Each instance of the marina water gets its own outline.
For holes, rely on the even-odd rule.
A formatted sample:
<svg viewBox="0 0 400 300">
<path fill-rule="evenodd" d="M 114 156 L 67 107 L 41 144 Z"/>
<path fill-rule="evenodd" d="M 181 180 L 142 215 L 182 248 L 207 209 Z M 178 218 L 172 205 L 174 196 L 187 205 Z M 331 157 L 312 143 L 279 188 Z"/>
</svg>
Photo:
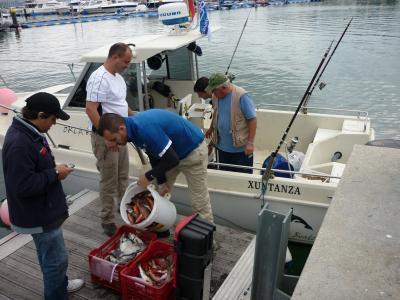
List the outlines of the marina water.
<svg viewBox="0 0 400 300">
<path fill-rule="evenodd" d="M 322 2 L 253 8 L 230 70 L 236 76 L 235 83 L 249 91 L 257 105 L 272 104 L 298 104 L 323 54 L 333 39 L 337 41 L 350 17 L 355 18 L 321 79 L 327 84 L 323 90 L 315 89 L 309 106 L 368 111 L 378 139 L 391 138 L 400 138 L 400 63 L 399 55 L 400 45 L 400 1 L 328 1 Z M 116 20 L 25 29 L 18 33 L 14 32 L 0 33 L 0 74 L 10 88 L 17 92 L 37 90 L 53 85 L 71 82 L 73 78 L 66 64 L 74 62 L 74 70 L 77 77 L 83 65 L 77 64 L 81 55 L 97 47 L 123 40 L 133 35 L 147 33 L 152 34 L 169 31 L 155 18 L 132 17 Z M 236 9 L 209 12 L 211 26 L 220 25 L 222 29 L 212 33 L 209 39 L 203 39 L 200 44 L 203 50 L 203 56 L 199 58 L 200 76 L 206 76 L 213 72 L 225 72 L 250 9 Z M 5 84 L 0 81 L 0 87 Z"/>
</svg>

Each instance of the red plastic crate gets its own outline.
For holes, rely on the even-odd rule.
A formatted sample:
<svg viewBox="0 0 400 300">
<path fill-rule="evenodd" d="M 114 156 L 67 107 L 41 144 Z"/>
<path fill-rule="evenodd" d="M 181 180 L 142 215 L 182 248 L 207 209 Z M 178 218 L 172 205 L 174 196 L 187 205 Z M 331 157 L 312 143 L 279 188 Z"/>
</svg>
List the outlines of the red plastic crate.
<svg viewBox="0 0 400 300">
<path fill-rule="evenodd" d="M 93 283 L 109 288 L 121 293 L 121 288 L 120 275 L 121 271 L 129 265 L 129 263 L 138 259 L 146 252 L 151 241 L 158 239 L 154 232 L 143 231 L 135 228 L 129 225 L 124 225 L 120 227 L 112 237 L 99 247 L 91 250 L 88 256 L 89 260 L 89 267 L 91 274 L 91 279 Z M 135 233 L 147 246 L 143 252 L 137 256 L 130 262 L 126 264 L 115 264 L 105 259 L 105 257 L 118 247 L 120 237 L 125 233 Z"/>
<path fill-rule="evenodd" d="M 151 243 L 143 254 L 136 260 L 128 265 L 121 273 L 121 278 L 122 300 L 175 300 L 174 295 L 172 278 L 171 280 L 160 287 L 156 287 L 145 283 L 143 279 L 140 278 L 138 266 L 141 262 L 149 260 L 150 258 L 159 256 L 164 257 L 173 254 L 173 245 L 157 240 Z"/>
</svg>

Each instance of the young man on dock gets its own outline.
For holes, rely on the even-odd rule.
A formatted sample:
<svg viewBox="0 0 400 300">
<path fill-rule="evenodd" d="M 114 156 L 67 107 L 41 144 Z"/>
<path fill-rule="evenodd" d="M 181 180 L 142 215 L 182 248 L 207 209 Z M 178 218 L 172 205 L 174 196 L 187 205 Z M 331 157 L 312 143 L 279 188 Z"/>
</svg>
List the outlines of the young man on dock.
<svg viewBox="0 0 400 300">
<path fill-rule="evenodd" d="M 73 170 L 64 164 L 56 165 L 50 148 L 44 134 L 56 123 L 56 119 L 68 120 L 70 116 L 61 110 L 58 99 L 50 94 L 41 92 L 33 95 L 26 99 L 26 105 L 22 110 L 22 117 L 15 116 L 11 125 L 6 134 L 2 153 L 5 184 L 12 230 L 22 234 L 31 234 L 35 244 L 39 263 L 43 274 L 44 288 L 44 296 L 45 300 L 61 299 L 68 299 L 68 293 L 80 289 L 84 283 L 81 279 L 68 280 L 66 275 L 68 266 L 68 257 L 65 245 L 61 226 L 68 217 L 68 209 L 64 192 L 61 183 Z"/>
<path fill-rule="evenodd" d="M 137 114 L 133 117 L 123 118 L 116 114 L 104 114 L 101 118 L 99 124 L 99 133 L 110 143 L 122 145 L 132 141 L 137 147 L 144 148 L 150 159 L 152 169 L 138 178 L 138 184 L 145 188 L 155 179 L 159 186 L 159 193 L 163 195 L 171 190 L 179 173 L 183 173 L 186 179 L 192 202 L 193 211 L 197 213 L 203 218 L 213 223 L 213 216 L 207 184 L 207 166 L 208 162 L 207 147 L 202 131 L 195 125 L 174 113 L 159 109 L 151 109 Z"/>
<path fill-rule="evenodd" d="M 91 74 L 86 87 L 87 94 L 86 107 L 86 112 L 92 124 L 92 131 L 91 140 L 93 152 L 97 160 L 96 164 L 100 174 L 99 191 L 100 189 L 100 199 L 102 207 L 101 212 L 102 227 L 106 235 L 110 236 L 114 234 L 117 228 L 114 220 L 115 216 L 115 200 L 121 201 L 128 183 L 129 161 L 128 150 L 126 145 L 112 145 L 108 143 L 97 132 L 101 115 L 107 113 L 116 113 L 123 117 L 131 116 L 135 113 L 130 109 L 126 100 L 127 88 L 125 81 L 120 73 L 127 69 L 132 59 L 132 52 L 128 45 L 123 43 L 117 43 L 111 46 L 108 56 L 104 64 Z"/>
</svg>

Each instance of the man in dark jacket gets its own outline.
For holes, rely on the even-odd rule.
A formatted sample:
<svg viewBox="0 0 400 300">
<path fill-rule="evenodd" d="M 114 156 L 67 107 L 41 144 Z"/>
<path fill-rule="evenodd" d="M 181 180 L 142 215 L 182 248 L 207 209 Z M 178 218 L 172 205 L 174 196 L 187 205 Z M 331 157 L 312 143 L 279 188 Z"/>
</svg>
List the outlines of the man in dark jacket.
<svg viewBox="0 0 400 300">
<path fill-rule="evenodd" d="M 11 226 L 15 232 L 32 235 L 37 251 L 38 259 L 43 275 L 45 299 L 68 299 L 68 293 L 77 290 L 84 285 L 82 279 L 68 280 L 66 275 L 68 264 L 68 259 L 63 237 L 61 226 L 68 216 L 68 209 L 64 192 L 60 181 L 65 179 L 73 169 L 64 164 L 56 165 L 50 148 L 44 135 L 56 122 L 56 119 L 69 120 L 69 115 L 62 111 L 58 99 L 49 93 L 37 93 L 26 99 L 26 105 L 22 110 L 22 117 L 16 116 L 6 134 L 2 152 L 4 176 L 10 216 Z"/>
</svg>

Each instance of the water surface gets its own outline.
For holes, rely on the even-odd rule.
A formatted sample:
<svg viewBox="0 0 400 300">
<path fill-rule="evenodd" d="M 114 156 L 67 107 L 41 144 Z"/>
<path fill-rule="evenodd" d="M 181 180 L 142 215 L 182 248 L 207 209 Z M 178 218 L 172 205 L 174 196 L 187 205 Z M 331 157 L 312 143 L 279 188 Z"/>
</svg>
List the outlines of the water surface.
<svg viewBox="0 0 400 300">
<path fill-rule="evenodd" d="M 230 69 L 237 77 L 235 82 L 248 90 L 257 104 L 276 103 L 296 105 L 300 100 L 315 70 L 330 42 L 338 40 L 350 17 L 354 17 L 353 23 L 331 61 L 322 79 L 328 85 L 321 91 L 316 88 L 310 102 L 310 106 L 364 110 L 369 112 L 378 138 L 400 138 L 400 101 L 400 61 L 399 57 L 400 43 L 400 5 L 398 1 L 350 1 L 324 1 L 324 2 L 252 9 L 247 26 Z M 0 73 L 10 87 L 17 91 L 28 91 L 71 81 L 72 77 L 65 64 L 57 65 L 44 63 L 12 62 L 8 60 L 29 60 L 63 62 L 67 63 L 78 62 L 81 55 L 99 46 L 116 42 L 137 34 L 165 32 L 169 30 L 160 24 L 156 18 L 136 18 L 27 29 L 23 29 L 19 34 L 13 33 L 0 34 Z M 206 38 L 200 42 L 204 55 L 199 59 L 202 76 L 218 71 L 225 72 L 244 23 L 249 13 L 249 9 L 210 12 L 211 24 L 222 26 L 221 30 L 213 33 L 209 42 Z M 81 66 L 75 65 L 74 69 L 78 74 Z"/>
</svg>

